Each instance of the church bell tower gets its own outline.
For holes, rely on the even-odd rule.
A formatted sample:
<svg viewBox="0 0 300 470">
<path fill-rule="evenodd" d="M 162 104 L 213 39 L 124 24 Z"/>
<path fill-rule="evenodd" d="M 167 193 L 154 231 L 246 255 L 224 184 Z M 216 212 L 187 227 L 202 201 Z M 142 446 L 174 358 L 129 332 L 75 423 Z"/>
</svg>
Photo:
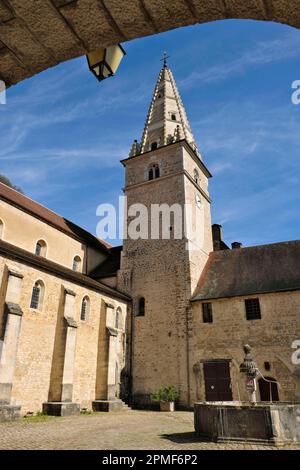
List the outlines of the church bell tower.
<svg viewBox="0 0 300 470">
<path fill-rule="evenodd" d="M 191 405 L 193 399 L 190 395 L 192 368 L 190 357 L 191 317 L 190 301 L 210 253 L 213 249 L 211 229 L 210 200 L 208 189 L 208 180 L 211 175 L 202 160 L 172 73 L 165 60 L 157 80 L 148 113 L 141 141 L 134 141 L 128 158 L 122 161 L 126 172 L 124 193 L 127 198 L 127 206 L 125 218 L 125 236 L 118 279 L 118 288 L 132 296 L 133 308 L 131 327 L 131 365 L 132 401 L 135 406 L 147 406 L 151 404 L 150 395 L 162 386 L 174 385 L 180 392 L 180 405 L 187 407 Z M 132 237 L 132 226 L 140 229 L 140 234 L 135 232 Z"/>
</svg>

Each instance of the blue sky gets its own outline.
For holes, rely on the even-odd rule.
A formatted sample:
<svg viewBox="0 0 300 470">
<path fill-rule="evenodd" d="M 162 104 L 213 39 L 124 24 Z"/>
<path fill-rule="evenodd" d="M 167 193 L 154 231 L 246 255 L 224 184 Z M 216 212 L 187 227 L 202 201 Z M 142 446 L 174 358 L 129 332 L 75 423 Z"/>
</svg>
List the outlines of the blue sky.
<svg viewBox="0 0 300 470">
<path fill-rule="evenodd" d="M 133 138 L 140 138 L 152 93 L 161 64 L 160 59 L 164 50 L 170 55 L 169 64 L 174 74 L 196 139 L 205 163 L 214 176 L 210 181 L 210 192 L 212 199 L 212 221 L 223 225 L 224 238 L 228 243 L 237 240 L 249 245 L 268 243 L 299 238 L 300 220 L 300 107 L 291 103 L 291 83 L 300 77 L 300 31 L 278 24 L 228 20 L 179 29 L 151 37 L 143 38 L 124 44 L 127 54 L 116 76 L 99 84 L 89 72 L 84 57 L 60 65 L 8 89 L 6 106 L 0 106 L 0 172 L 6 175 L 29 196 L 95 234 L 97 222 L 96 209 L 99 203 L 116 203 L 123 184 L 124 172 L 119 160 L 127 157 Z"/>
</svg>

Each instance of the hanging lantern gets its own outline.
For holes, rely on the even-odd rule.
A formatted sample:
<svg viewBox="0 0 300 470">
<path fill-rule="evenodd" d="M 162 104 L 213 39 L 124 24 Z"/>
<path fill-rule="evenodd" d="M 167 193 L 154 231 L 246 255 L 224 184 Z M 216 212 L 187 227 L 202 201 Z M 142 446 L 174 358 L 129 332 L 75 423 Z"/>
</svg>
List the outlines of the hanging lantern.
<svg viewBox="0 0 300 470">
<path fill-rule="evenodd" d="M 114 75 L 117 70 L 119 66 L 121 61 L 126 53 L 120 44 L 117 45 L 108 47 L 108 48 L 98 50 L 87 54 L 87 58 L 88 64 L 90 71 L 94 74 L 98 81 L 101 81 Z"/>
</svg>

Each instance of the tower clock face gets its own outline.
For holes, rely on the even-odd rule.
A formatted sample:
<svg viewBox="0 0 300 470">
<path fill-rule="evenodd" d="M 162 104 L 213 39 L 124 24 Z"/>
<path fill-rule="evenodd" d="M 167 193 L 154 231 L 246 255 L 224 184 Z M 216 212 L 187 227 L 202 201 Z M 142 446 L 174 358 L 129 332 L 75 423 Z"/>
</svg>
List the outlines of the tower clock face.
<svg viewBox="0 0 300 470">
<path fill-rule="evenodd" d="M 198 208 L 201 208 L 201 199 L 199 195 L 197 194 L 196 193 L 195 200 L 196 204 Z"/>
</svg>

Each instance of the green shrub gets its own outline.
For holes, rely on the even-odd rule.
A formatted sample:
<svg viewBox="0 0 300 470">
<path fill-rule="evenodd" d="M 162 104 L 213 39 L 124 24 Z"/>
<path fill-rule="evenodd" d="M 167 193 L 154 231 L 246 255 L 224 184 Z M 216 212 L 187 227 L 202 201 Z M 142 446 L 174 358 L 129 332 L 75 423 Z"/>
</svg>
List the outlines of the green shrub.
<svg viewBox="0 0 300 470">
<path fill-rule="evenodd" d="M 156 401 L 175 402 L 179 397 L 179 393 L 177 389 L 173 386 L 163 386 L 156 392 L 151 395 L 151 400 Z"/>
</svg>

